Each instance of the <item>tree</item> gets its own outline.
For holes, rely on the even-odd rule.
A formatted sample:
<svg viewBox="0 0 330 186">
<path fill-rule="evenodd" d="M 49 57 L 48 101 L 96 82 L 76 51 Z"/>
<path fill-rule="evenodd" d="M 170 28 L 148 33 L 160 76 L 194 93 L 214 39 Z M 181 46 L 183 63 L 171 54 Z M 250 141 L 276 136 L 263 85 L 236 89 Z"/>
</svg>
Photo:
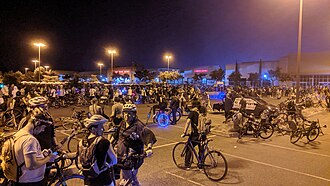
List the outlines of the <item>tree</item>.
<svg viewBox="0 0 330 186">
<path fill-rule="evenodd" d="M 279 79 L 280 82 L 292 81 L 292 79 L 291 75 L 290 75 L 286 73 L 281 73 Z"/>
<path fill-rule="evenodd" d="M 207 75 L 204 73 L 195 73 L 193 77 L 191 78 L 193 78 L 195 82 L 201 81 L 203 78 L 204 77 Z"/>
<path fill-rule="evenodd" d="M 234 86 L 236 86 L 240 85 L 241 80 L 241 76 L 242 76 L 240 72 L 238 70 L 233 72 L 228 76 L 228 79 L 229 81 L 234 83 Z"/>
<path fill-rule="evenodd" d="M 281 69 L 278 67 L 277 66 L 275 70 L 268 70 L 269 79 L 271 80 L 272 84 L 272 86 L 275 80 L 279 80 L 279 79 L 281 75 Z"/>
<path fill-rule="evenodd" d="M 225 71 L 221 68 L 217 69 L 219 70 L 215 70 L 210 73 L 210 77 L 214 80 L 218 81 L 222 81 L 224 79 L 225 75 Z"/>
<path fill-rule="evenodd" d="M 258 73 L 249 73 L 249 75 L 248 80 L 251 81 L 251 85 L 253 86 L 257 86 L 255 85 L 258 84 L 260 78 L 260 74 Z"/>
<path fill-rule="evenodd" d="M 141 70 L 139 70 L 135 71 L 135 72 L 134 76 L 140 80 L 142 82 L 147 82 L 145 81 L 149 80 L 149 71 L 145 69 Z"/>
<path fill-rule="evenodd" d="M 164 82 L 168 80 L 174 81 L 172 80 L 177 80 L 181 77 L 180 76 L 179 72 L 175 71 L 163 71 L 165 72 L 160 72 L 159 76 L 157 77 L 162 81 Z"/>
<path fill-rule="evenodd" d="M 17 85 L 21 82 L 23 78 L 23 74 L 22 73 L 18 71 L 14 73 L 15 72 L 12 71 L 5 73 L 3 77 L 3 83 L 6 84 L 13 84 Z"/>
</svg>

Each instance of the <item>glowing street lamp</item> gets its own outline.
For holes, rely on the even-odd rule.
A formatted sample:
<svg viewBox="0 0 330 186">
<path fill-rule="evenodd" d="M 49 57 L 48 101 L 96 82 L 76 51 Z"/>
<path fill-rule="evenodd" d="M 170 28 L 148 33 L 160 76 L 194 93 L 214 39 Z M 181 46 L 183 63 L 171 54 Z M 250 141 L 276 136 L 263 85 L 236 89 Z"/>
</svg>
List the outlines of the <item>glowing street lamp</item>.
<svg viewBox="0 0 330 186">
<path fill-rule="evenodd" d="M 168 70 L 169 72 L 169 67 L 170 59 L 173 57 L 170 55 L 166 55 L 165 57 L 167 60 L 168 66 Z"/>
<path fill-rule="evenodd" d="M 105 64 L 101 63 L 98 63 L 98 65 L 100 69 L 100 77 L 102 73 L 102 66 Z"/>
<path fill-rule="evenodd" d="M 32 62 L 33 62 L 35 67 L 34 70 L 36 70 L 36 64 L 40 61 L 36 60 L 32 60 Z"/>
<path fill-rule="evenodd" d="M 110 67 L 110 81 L 112 81 L 113 71 L 114 56 L 116 54 L 117 54 L 116 50 L 112 49 L 110 49 L 111 50 L 108 50 L 109 55 L 110 53 L 110 64 L 111 62 Z"/>
<path fill-rule="evenodd" d="M 29 68 L 25 68 L 25 73 L 26 75 Z"/>
<path fill-rule="evenodd" d="M 34 46 L 37 46 L 39 51 L 39 82 L 40 80 L 40 65 L 41 61 L 40 56 L 41 50 L 40 49 L 41 47 L 45 47 L 46 45 L 42 43 L 34 43 Z"/>
</svg>

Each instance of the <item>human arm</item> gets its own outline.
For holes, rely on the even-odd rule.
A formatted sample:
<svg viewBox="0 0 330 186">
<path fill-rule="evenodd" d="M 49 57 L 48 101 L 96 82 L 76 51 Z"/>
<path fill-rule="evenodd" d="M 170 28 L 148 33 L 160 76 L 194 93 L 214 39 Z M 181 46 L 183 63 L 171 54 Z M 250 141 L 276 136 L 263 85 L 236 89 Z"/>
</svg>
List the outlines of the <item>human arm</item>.
<svg viewBox="0 0 330 186">
<path fill-rule="evenodd" d="M 188 117 L 185 125 L 183 134 L 180 136 L 183 137 L 187 134 L 189 127 L 191 123 L 191 119 L 189 118 Z"/>
<path fill-rule="evenodd" d="M 57 156 L 52 153 L 48 153 L 50 154 L 44 158 L 39 158 L 37 157 L 37 153 L 30 153 L 32 154 L 28 154 L 24 155 L 25 164 L 28 170 L 34 170 L 44 165 L 48 162 L 51 162 L 55 160 Z"/>
</svg>

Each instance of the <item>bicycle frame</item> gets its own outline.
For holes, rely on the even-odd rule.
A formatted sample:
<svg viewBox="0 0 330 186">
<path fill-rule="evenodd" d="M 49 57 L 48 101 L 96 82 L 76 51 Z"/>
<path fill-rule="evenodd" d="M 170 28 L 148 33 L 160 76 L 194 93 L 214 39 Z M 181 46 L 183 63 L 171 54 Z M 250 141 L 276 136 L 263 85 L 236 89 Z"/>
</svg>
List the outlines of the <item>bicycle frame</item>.
<svg viewBox="0 0 330 186">
<path fill-rule="evenodd" d="M 188 141 L 187 141 L 184 149 L 183 152 L 186 153 L 186 149 L 190 147 L 195 157 L 198 161 L 198 165 L 200 165 L 204 166 L 203 164 L 203 160 L 206 153 L 207 154 L 208 151 L 209 153 L 208 142 L 211 141 L 207 139 L 204 141 L 200 141 L 192 140 L 189 138 L 188 137 Z M 203 151 L 199 153 L 198 154 L 192 144 L 192 142 L 195 142 L 199 144 L 197 145 L 201 145 L 201 149 L 199 149 L 199 150 Z M 201 153 L 201 157 L 200 155 Z"/>
</svg>

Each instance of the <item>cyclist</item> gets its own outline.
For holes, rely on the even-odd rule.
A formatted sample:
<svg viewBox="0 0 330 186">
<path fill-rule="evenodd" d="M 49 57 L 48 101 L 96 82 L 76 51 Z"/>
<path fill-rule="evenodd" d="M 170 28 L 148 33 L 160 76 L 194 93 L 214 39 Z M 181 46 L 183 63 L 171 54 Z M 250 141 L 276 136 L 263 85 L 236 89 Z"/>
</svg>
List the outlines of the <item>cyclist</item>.
<svg viewBox="0 0 330 186">
<path fill-rule="evenodd" d="M 47 104 L 48 102 L 47 98 L 43 97 L 35 97 L 28 100 L 28 111 L 29 109 L 28 115 L 21 120 L 19 125 L 18 128 L 19 129 L 23 128 L 27 123 L 27 122 L 30 118 L 40 114 L 45 116 L 43 117 L 45 117 L 47 121 L 53 122 L 53 119 L 48 110 Z M 51 124 L 46 126 L 45 130 L 37 135 L 35 136 L 38 140 L 41 146 L 41 149 L 56 149 L 57 147 L 57 143 L 55 135 L 55 128 L 53 123 Z"/>
<path fill-rule="evenodd" d="M 173 95 L 170 103 L 170 107 L 172 112 L 173 118 L 173 120 L 171 124 L 174 125 L 177 123 L 176 113 L 179 107 L 179 100 L 177 96 L 178 95 Z"/>
<path fill-rule="evenodd" d="M 106 186 L 114 185 L 115 179 L 111 176 L 110 167 L 117 164 L 117 158 L 111 145 L 109 141 L 105 138 L 101 138 L 96 144 L 95 149 L 92 153 L 93 153 L 92 157 L 95 157 L 98 168 L 100 172 L 96 177 L 92 177 L 88 176 L 88 171 L 82 171 L 85 176 L 84 182 L 85 186 L 101 186 L 99 185 Z M 84 120 L 85 127 L 89 130 L 90 134 L 86 138 L 79 142 L 79 152 L 81 152 L 81 148 L 83 147 L 83 143 L 87 143 L 89 145 L 93 143 L 97 138 L 103 135 L 104 130 L 103 126 L 107 121 L 107 119 L 100 115 L 93 115 L 92 117 Z"/>
<path fill-rule="evenodd" d="M 190 132 L 189 139 L 192 140 L 192 144 L 195 148 L 196 145 L 198 145 L 199 153 L 201 152 L 201 147 L 200 143 L 198 143 L 200 135 L 199 136 L 198 127 L 199 112 L 198 110 L 201 105 L 199 101 L 193 101 L 192 104 L 192 109 L 190 109 L 190 112 L 187 118 L 186 124 L 185 125 L 183 134 L 181 136 L 182 138 L 186 136 L 189 128 L 190 126 Z M 192 151 L 187 151 L 185 158 L 185 166 L 188 170 L 190 168 L 191 164 L 190 160 L 192 155 L 191 152 Z"/>
<path fill-rule="evenodd" d="M 91 102 L 93 104 L 89 106 L 89 110 L 92 115 L 101 115 L 107 119 L 109 119 L 109 117 L 104 113 L 104 109 L 100 106 L 99 107 L 97 98 L 93 98 Z"/>
<path fill-rule="evenodd" d="M 122 179 L 119 185 L 125 185 L 131 181 L 131 185 L 136 186 L 140 185 L 137 177 L 138 171 L 140 167 L 143 163 L 145 153 L 147 157 L 152 155 L 152 145 L 157 141 L 155 136 L 153 132 L 144 125 L 137 117 L 137 107 L 133 104 L 125 104 L 123 108 L 124 118 L 120 125 L 120 131 L 119 135 L 117 155 L 118 155 L 118 162 L 119 166 L 122 170 Z M 145 152 L 144 146 L 148 146 Z"/>
<path fill-rule="evenodd" d="M 21 175 L 18 180 L 18 183 L 14 183 L 14 185 L 21 186 L 42 186 L 46 185 L 44 179 L 45 170 L 46 166 L 46 163 L 51 162 L 55 160 L 57 156 L 51 153 L 47 150 L 48 153 L 44 153 L 41 151 L 40 142 L 33 136 L 38 135 L 44 131 L 48 125 L 52 125 L 52 122 L 48 121 L 44 115 L 40 114 L 30 118 L 25 126 L 15 134 L 17 140 L 15 143 L 14 148 L 17 165 L 24 165 L 20 168 L 21 170 Z"/>
</svg>

